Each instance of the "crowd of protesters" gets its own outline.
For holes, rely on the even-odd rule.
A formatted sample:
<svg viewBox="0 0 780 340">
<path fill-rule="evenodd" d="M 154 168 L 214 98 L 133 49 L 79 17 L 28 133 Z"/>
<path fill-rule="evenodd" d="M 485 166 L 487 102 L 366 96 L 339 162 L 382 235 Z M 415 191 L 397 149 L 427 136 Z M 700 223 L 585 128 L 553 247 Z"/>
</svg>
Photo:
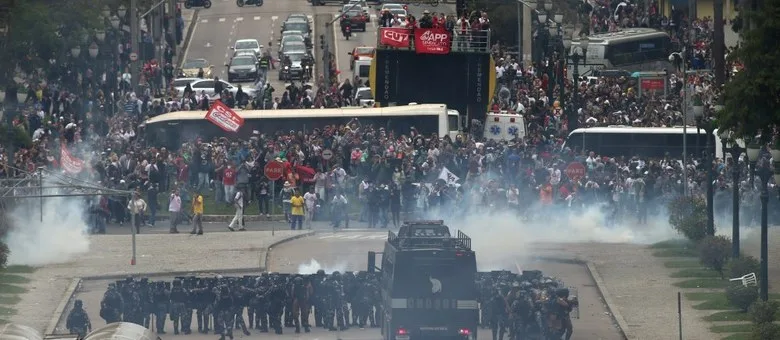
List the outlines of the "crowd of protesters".
<svg viewBox="0 0 780 340">
<path fill-rule="evenodd" d="M 22 177 L 40 167 L 59 169 L 62 146 L 85 164 L 78 176 L 108 187 L 138 191 L 145 203 L 139 222 L 153 227 L 159 209 L 169 210 L 174 216 L 172 231 L 178 222 L 192 220 L 192 197 L 208 197 L 196 210 L 210 210 L 208 205 L 230 205 L 242 211 L 250 204 L 257 204 L 259 214 L 268 215 L 277 204 L 291 221 L 301 211 L 292 207 L 294 191 L 302 192 L 308 223 L 323 212 L 332 216 L 334 226 L 342 226 L 350 207 L 361 206 L 360 219 L 377 228 L 399 223 L 399 212 L 445 216 L 504 209 L 532 219 L 551 209 L 580 210 L 593 206 L 603 209 L 607 222 L 646 221 L 647 212 L 662 208 L 664 202 L 685 190 L 683 171 L 688 171 L 688 190 L 701 195 L 707 186 L 703 162 L 691 156 L 687 165 L 674 158 L 647 159 L 632 155 L 597 155 L 589 151 L 561 148 L 568 130 L 557 89 L 548 93 L 550 79 L 541 67 L 525 66 L 495 48 L 499 86 L 494 102 L 495 109 L 523 113 L 529 126 L 527 137 L 510 141 L 487 141 L 478 133 L 464 133 L 454 140 L 423 135 L 413 131 L 386 131 L 383 127 L 367 126 L 356 120 L 307 132 L 293 131 L 266 135 L 256 134 L 248 140 L 222 138 L 187 142 L 175 151 L 146 143 L 142 121 L 147 117 L 179 109 L 205 107 L 209 105 L 187 105 L 173 93 L 165 101 L 155 100 L 149 91 L 136 94 L 123 85 L 98 77 L 88 84 L 88 79 L 65 71 L 31 85 L 21 110 L 13 116 L 12 127 L 32 142 L 17 142 L 14 148 L 0 150 L 0 177 Z M 615 125 L 654 126 L 681 125 L 680 94 L 685 78 L 673 70 L 668 97 L 636 95 L 636 80 L 630 77 L 600 77 L 565 83 L 569 94 L 574 86 L 580 93 L 579 126 Z M 297 85 L 288 88 L 269 106 L 254 99 L 251 107 L 298 108 L 333 107 L 347 104 L 355 87 L 348 80 L 327 88 L 321 78 L 316 87 Z M 731 167 L 740 166 L 743 204 L 755 208 L 756 192 L 747 179 L 744 158 L 735 161 L 716 159 L 716 195 L 719 206 L 725 204 L 731 186 Z M 109 220 L 120 223 L 129 222 L 127 198 L 107 197 L 94 204 Z M 712 105 L 717 94 L 709 74 L 701 73 L 688 78 L 706 105 Z M 272 186 L 262 172 L 267 162 L 282 162 L 286 176 Z M 585 178 L 569 179 L 563 173 L 568 163 L 580 161 L 588 168 Z M 266 87 L 257 96 L 267 100 L 274 91 Z M 322 150 L 331 148 L 334 156 L 326 161 L 322 157 Z M 6 105 L 15 103 L 16 93 L 6 93 Z M 629 25 L 637 20 L 620 20 L 620 25 Z M 697 64 L 696 58 L 686 58 L 686 63 Z M 239 106 L 244 103 L 239 99 L 229 105 Z M 756 214 L 742 214 L 749 221 Z M 214 100 L 201 95 L 198 101 Z M 702 64 L 709 64 L 707 51 Z"/>
</svg>

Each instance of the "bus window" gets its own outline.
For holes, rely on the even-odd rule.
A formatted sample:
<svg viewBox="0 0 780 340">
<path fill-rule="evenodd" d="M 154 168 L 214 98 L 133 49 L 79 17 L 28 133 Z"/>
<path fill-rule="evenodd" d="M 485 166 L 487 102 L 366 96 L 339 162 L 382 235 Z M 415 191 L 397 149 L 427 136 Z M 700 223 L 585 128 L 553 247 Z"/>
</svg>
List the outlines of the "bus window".
<svg viewBox="0 0 780 340">
<path fill-rule="evenodd" d="M 448 130 L 452 132 L 458 132 L 460 131 L 459 126 L 459 116 L 457 115 L 448 115 Z"/>
<path fill-rule="evenodd" d="M 656 37 L 658 38 L 641 39 L 612 43 L 607 46 L 605 58 L 609 60 L 612 66 L 618 66 L 663 60 L 669 56 L 670 41 L 670 37 Z"/>
</svg>

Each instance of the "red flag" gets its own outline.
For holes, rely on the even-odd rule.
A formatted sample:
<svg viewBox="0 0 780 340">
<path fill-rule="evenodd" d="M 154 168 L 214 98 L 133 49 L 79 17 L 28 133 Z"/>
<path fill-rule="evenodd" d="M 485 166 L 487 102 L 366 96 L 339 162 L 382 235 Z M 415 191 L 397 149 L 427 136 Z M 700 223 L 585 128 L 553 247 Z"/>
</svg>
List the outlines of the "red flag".
<svg viewBox="0 0 780 340">
<path fill-rule="evenodd" d="M 61 144 L 61 160 L 60 160 L 63 170 L 71 174 L 76 174 L 82 171 L 84 166 L 83 161 L 77 158 L 72 156 L 68 150 L 65 144 Z"/>
<path fill-rule="evenodd" d="M 380 40 L 380 44 L 398 48 L 408 48 L 410 45 L 410 38 L 411 29 L 407 28 L 393 27 L 381 27 L 380 30 L 381 36 Z"/>
<path fill-rule="evenodd" d="M 297 167 L 296 165 L 296 171 L 298 174 L 300 181 L 304 183 L 312 183 L 315 181 L 314 178 L 316 172 L 313 168 L 305 166 L 298 165 Z"/>
<path fill-rule="evenodd" d="M 216 100 L 207 113 L 205 118 L 222 129 L 228 132 L 237 132 L 244 123 L 244 119 L 241 117 L 234 111 L 224 104 L 219 100 Z"/>
<path fill-rule="evenodd" d="M 430 54 L 448 54 L 450 50 L 450 45 L 451 37 L 449 32 L 442 28 L 417 28 L 415 31 L 415 49 L 417 53 Z"/>
</svg>

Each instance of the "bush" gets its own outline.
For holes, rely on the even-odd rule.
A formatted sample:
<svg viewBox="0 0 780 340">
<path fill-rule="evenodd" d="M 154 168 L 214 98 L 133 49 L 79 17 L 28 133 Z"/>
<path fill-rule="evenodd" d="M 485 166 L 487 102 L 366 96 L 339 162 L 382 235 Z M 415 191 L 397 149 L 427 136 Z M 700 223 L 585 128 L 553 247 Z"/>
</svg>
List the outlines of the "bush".
<svg viewBox="0 0 780 340">
<path fill-rule="evenodd" d="M 757 287 L 746 287 L 742 285 L 735 285 L 730 286 L 726 288 L 726 296 L 730 304 L 738 308 L 744 312 L 747 312 L 751 305 L 758 300 L 759 293 Z"/>
<path fill-rule="evenodd" d="M 731 258 L 726 265 L 724 273 L 725 271 L 729 278 L 738 278 L 743 276 L 747 274 L 754 273 L 758 276 L 760 269 L 759 261 L 755 257 L 743 255 L 738 258 Z"/>
<path fill-rule="evenodd" d="M 701 264 L 706 267 L 718 271 L 723 279 L 723 269 L 730 257 L 731 253 L 731 243 L 730 239 L 724 236 L 708 236 L 699 242 L 699 259 Z"/>
<path fill-rule="evenodd" d="M 752 305 L 750 306 L 749 311 L 752 321 L 757 324 L 764 323 L 771 323 L 775 321 L 778 308 L 780 304 L 778 301 L 771 300 L 766 302 L 762 301 L 757 301 Z"/>
<path fill-rule="evenodd" d="M 755 324 L 750 335 L 750 339 L 755 340 L 780 340 L 780 326 L 772 323 Z"/>
<path fill-rule="evenodd" d="M 670 202 L 668 207 L 669 213 L 669 223 L 676 231 L 692 241 L 697 242 L 703 239 L 707 236 L 707 224 L 706 201 L 700 197 L 694 196 L 679 196 Z"/>
</svg>

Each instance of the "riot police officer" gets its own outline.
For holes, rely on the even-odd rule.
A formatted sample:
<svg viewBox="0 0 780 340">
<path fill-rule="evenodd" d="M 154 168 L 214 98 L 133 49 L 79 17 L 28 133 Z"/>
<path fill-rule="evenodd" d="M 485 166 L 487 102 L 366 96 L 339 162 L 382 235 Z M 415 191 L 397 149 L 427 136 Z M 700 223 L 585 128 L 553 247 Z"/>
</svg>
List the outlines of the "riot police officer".
<svg viewBox="0 0 780 340">
<path fill-rule="evenodd" d="M 165 282 L 155 282 L 152 297 L 154 305 L 154 313 L 156 321 L 156 328 L 157 334 L 166 334 L 164 329 L 165 329 L 166 316 L 170 308 L 170 293 L 165 286 Z"/>
<path fill-rule="evenodd" d="M 188 304 L 190 299 L 189 292 L 182 286 L 182 281 L 177 279 L 173 281 L 172 288 L 170 292 L 171 309 L 170 318 L 173 324 L 174 334 L 178 335 L 180 331 L 187 335 L 191 333 L 190 327 L 191 323 L 192 311 Z"/>
<path fill-rule="evenodd" d="M 310 333 L 309 316 L 310 307 L 309 303 L 313 290 L 310 283 L 304 281 L 303 277 L 298 276 L 293 281 L 292 289 L 293 307 L 293 319 L 296 333 L 299 333 L 302 324 L 306 333 Z"/>
<path fill-rule="evenodd" d="M 110 283 L 107 290 L 104 294 L 101 304 L 100 316 L 105 320 L 107 324 L 121 321 L 121 315 L 123 308 L 123 302 L 121 294 L 117 291 L 115 283 Z"/>
<path fill-rule="evenodd" d="M 284 312 L 284 305 L 287 298 L 287 291 L 285 285 L 285 279 L 280 276 L 272 276 L 272 285 L 270 291 L 269 313 L 270 325 L 274 330 L 276 334 L 283 334 L 282 325 L 282 316 Z"/>
<path fill-rule="evenodd" d="M 219 328 L 220 340 L 225 340 L 226 336 L 233 340 L 233 317 L 232 319 L 233 313 L 232 307 L 234 303 L 232 295 L 228 286 L 223 284 L 219 289 L 214 309 L 215 317 L 215 332 Z"/>
<path fill-rule="evenodd" d="M 91 332 L 92 328 L 88 315 L 83 308 L 83 304 L 82 300 L 76 300 L 74 303 L 74 307 L 68 315 L 66 323 L 66 327 L 70 332 L 72 334 L 77 334 L 81 338 L 85 337 L 87 333 Z"/>
</svg>

